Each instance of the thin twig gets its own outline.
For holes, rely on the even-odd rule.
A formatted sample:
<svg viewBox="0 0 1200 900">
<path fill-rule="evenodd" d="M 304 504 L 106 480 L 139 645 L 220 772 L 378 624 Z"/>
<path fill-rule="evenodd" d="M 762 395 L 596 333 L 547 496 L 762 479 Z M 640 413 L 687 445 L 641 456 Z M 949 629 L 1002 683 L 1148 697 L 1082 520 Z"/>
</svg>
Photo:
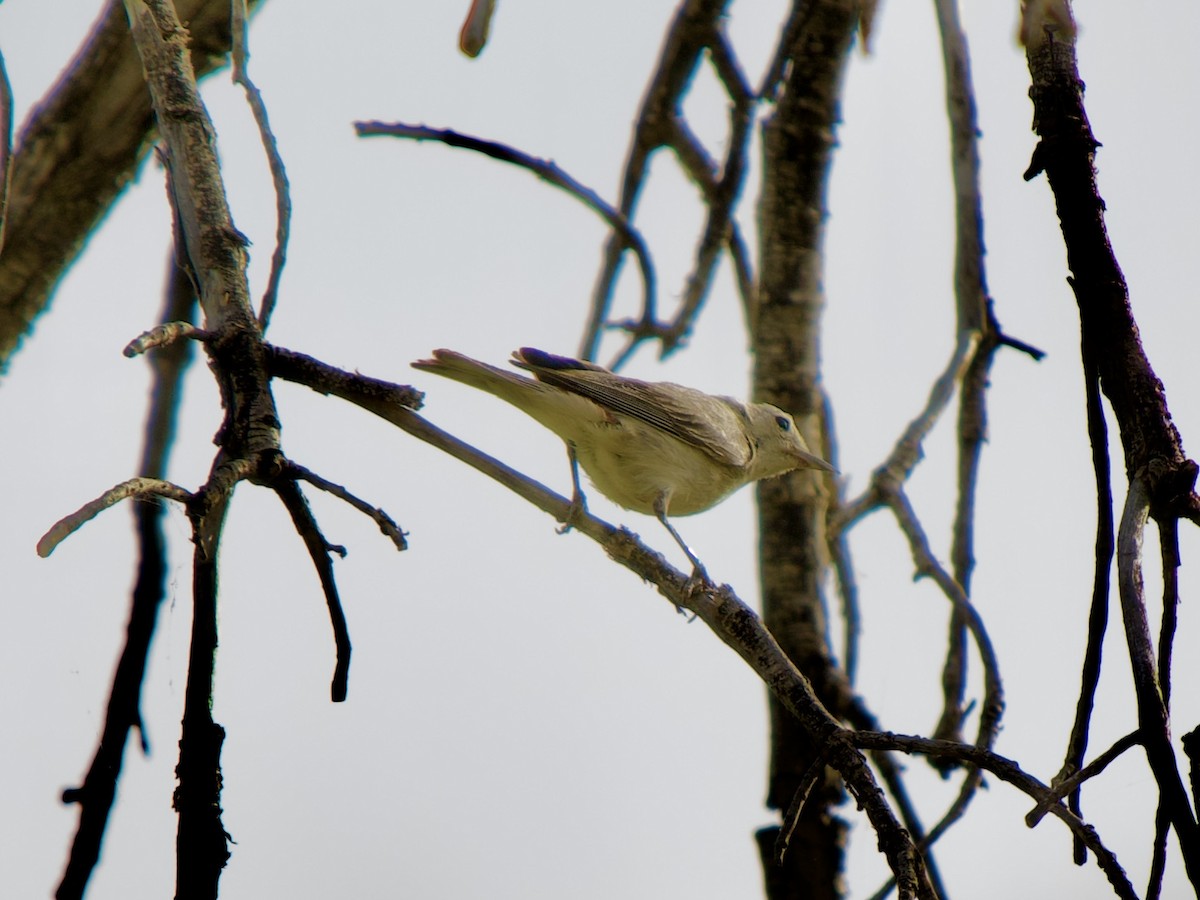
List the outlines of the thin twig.
<svg viewBox="0 0 1200 900">
<path fill-rule="evenodd" d="M 955 197 L 955 257 L 954 272 L 956 327 L 959 331 L 978 332 L 982 338 L 964 373 L 959 396 L 957 490 L 950 556 L 954 577 L 969 597 L 974 558 L 975 497 L 986 429 L 988 377 L 997 344 L 996 329 L 990 312 L 985 265 L 977 117 L 967 41 L 960 22 L 956 0 L 935 0 L 943 63 L 947 116 L 950 128 L 951 171 Z M 946 657 L 942 675 L 943 711 L 933 736 L 946 739 L 960 740 L 967 675 L 967 645 L 965 627 L 957 611 L 950 611 Z"/>
<path fill-rule="evenodd" d="M 984 698 L 977 732 L 976 745 L 987 750 L 995 743 L 1004 706 L 1004 698 L 997 657 L 983 622 L 960 585 L 934 558 L 923 529 L 903 490 L 897 486 L 887 501 L 908 541 L 918 575 L 931 577 L 953 605 L 953 610 L 975 641 L 984 673 Z M 969 765 L 956 799 L 921 842 L 921 849 L 926 850 L 939 840 L 955 822 L 961 819 L 982 783 L 981 772 Z M 961 758 L 953 755 L 946 757 L 930 755 L 934 766 L 945 769 Z M 875 896 L 882 897 L 890 893 L 892 882 L 888 881 Z"/>
<path fill-rule="evenodd" d="M 466 135 L 450 130 L 433 129 L 424 126 L 370 121 L 355 123 L 356 132 L 360 137 L 389 136 L 418 140 L 435 140 L 448 146 L 471 150 L 530 171 L 542 180 L 563 190 L 603 218 L 620 238 L 622 249 L 631 249 L 638 262 L 643 284 L 643 304 L 653 311 L 656 301 L 656 277 L 653 263 L 645 240 L 626 215 L 608 203 L 597 193 L 576 180 L 552 161 L 534 157 L 502 144 Z"/>
<path fill-rule="evenodd" d="M 824 754 L 818 754 L 800 779 L 795 795 L 781 818 L 781 826 L 777 832 L 775 847 L 775 859 L 777 864 L 782 864 L 787 853 L 791 837 L 800 821 L 801 814 L 812 789 L 822 774 L 827 762 Z"/>
<path fill-rule="evenodd" d="M 468 13 L 460 31 L 459 42 L 459 47 L 462 53 L 471 58 L 477 57 L 483 50 L 487 43 L 491 21 L 495 12 L 496 0 L 472 0 Z"/>
<path fill-rule="evenodd" d="M 923 456 L 923 443 L 948 406 L 959 383 L 978 346 L 980 335 L 976 332 L 963 331 L 959 333 L 955 349 L 946 367 L 932 387 L 924 409 L 908 425 L 881 466 L 875 470 L 869 484 L 859 496 L 841 505 L 832 517 L 831 532 L 834 536 L 885 503 L 892 489 L 906 482 Z"/>
<path fill-rule="evenodd" d="M 984 678 L 984 699 L 980 715 L 978 745 L 988 747 L 992 746 L 999 731 L 999 723 L 1004 707 L 1004 695 L 997 656 L 982 619 L 962 588 L 934 557 L 924 531 L 904 491 L 899 489 L 888 503 L 908 541 L 918 575 L 931 577 L 959 614 L 972 637 L 980 655 Z"/>
<path fill-rule="evenodd" d="M 267 344 L 268 359 L 271 376 L 304 385 L 315 391 L 348 399 L 353 397 L 358 405 L 364 406 L 369 402 L 379 409 L 400 408 L 418 410 L 422 407 L 424 394 L 415 388 L 336 368 L 304 354 Z"/>
<path fill-rule="evenodd" d="M 323 491 L 332 494 L 375 521 L 381 532 L 390 539 L 399 551 L 407 550 L 406 534 L 385 511 L 372 505 L 351 493 L 343 486 L 327 480 L 304 467 L 289 460 L 284 470 L 285 475 L 306 481 Z"/>
<path fill-rule="evenodd" d="M 758 298 L 756 277 L 749 249 L 736 219 L 731 218 L 729 234 L 727 240 L 727 252 L 734 271 L 735 283 L 742 306 L 748 333 L 754 320 L 754 312 L 757 308 Z"/>
<path fill-rule="evenodd" d="M 167 321 L 143 333 L 129 343 L 123 350 L 123 355 L 129 358 L 143 354 L 152 349 L 169 346 L 179 340 L 185 338 L 204 342 L 214 340 L 215 334 L 197 328 L 193 323 L 186 321 Z"/>
<path fill-rule="evenodd" d="M 850 739 L 858 748 L 888 750 L 929 755 L 956 757 L 963 762 L 987 771 L 1038 801 L 1045 797 L 1050 788 L 1026 772 L 1014 761 L 979 746 L 886 732 L 851 732 Z M 1096 855 L 1097 863 L 1108 878 L 1118 896 L 1127 900 L 1137 900 L 1137 895 L 1115 856 L 1102 844 L 1094 828 L 1081 820 L 1059 802 L 1051 806 L 1049 811 L 1067 825 Z"/>
<path fill-rule="evenodd" d="M 1170 832 L 1170 819 L 1164 804 L 1160 797 L 1155 817 L 1155 828 L 1152 849 L 1152 858 L 1146 893 L 1146 900 L 1159 900 L 1161 893 L 1163 879 L 1165 875 L 1167 851 L 1167 843 Z"/>
<path fill-rule="evenodd" d="M 270 126 L 268 112 L 260 91 L 248 76 L 248 21 L 247 0 L 233 0 L 231 27 L 233 40 L 232 55 L 232 76 L 234 82 L 242 85 L 258 129 L 271 174 L 276 198 L 276 234 L 267 286 L 262 299 L 258 319 L 261 329 L 265 333 L 278 298 L 278 289 L 285 263 L 290 234 L 291 205 L 290 188 L 285 165 L 279 150 L 277 140 Z"/>
<path fill-rule="evenodd" d="M 1133 683 L 1138 714 L 1138 721 L 1149 763 L 1160 791 L 1160 800 L 1177 835 L 1189 879 L 1200 882 L 1200 833 L 1178 769 L 1170 736 L 1169 715 L 1160 689 L 1146 612 L 1143 590 L 1141 557 L 1144 531 L 1149 511 L 1149 495 L 1140 479 L 1134 478 L 1130 483 L 1118 533 L 1117 550 L 1118 588 L 1128 648 L 1133 671 Z"/>
<path fill-rule="evenodd" d="M 1080 768 L 1068 777 L 1057 779 L 1053 782 L 1050 794 L 1025 816 L 1025 821 L 1030 828 L 1035 827 L 1042 819 L 1053 803 L 1059 802 L 1069 794 L 1073 796 L 1077 793 L 1080 785 L 1104 771 L 1109 765 L 1130 749 L 1143 743 L 1140 732 L 1134 731 L 1117 740 L 1111 747 L 1086 766 Z"/>
<path fill-rule="evenodd" d="M 651 157 L 668 143 L 681 101 L 687 92 L 704 50 L 714 41 L 731 0 L 683 0 L 667 28 L 665 41 L 637 115 L 634 132 L 623 167 L 618 209 L 631 223 L 647 179 Z M 622 236 L 614 231 L 606 242 L 590 305 L 588 320 L 580 346 L 579 357 L 592 360 L 598 352 L 601 334 L 611 321 L 610 313 L 615 287 L 622 268 L 624 244 Z M 644 303 L 640 321 L 650 323 L 657 321 L 655 307 Z"/>
<path fill-rule="evenodd" d="M 843 531 L 830 541 L 831 558 L 836 573 L 844 632 L 842 665 L 851 686 L 856 682 L 859 658 L 859 646 L 862 630 L 856 570 L 853 562 L 847 533 Z"/>
<path fill-rule="evenodd" d="M 294 526 L 304 542 L 317 572 L 328 607 L 335 642 L 336 656 L 335 670 L 331 685 L 332 702 L 342 702 L 347 698 L 349 668 L 352 649 L 347 623 L 334 576 L 330 552 L 339 552 L 344 555 L 344 549 L 330 544 L 321 532 L 304 495 L 294 478 L 278 478 L 272 486 L 291 516 Z"/>
<path fill-rule="evenodd" d="M 781 29 L 779 38 L 775 46 L 775 53 L 770 61 L 755 93 L 759 100 L 765 102 L 773 102 L 779 93 L 798 38 L 808 23 L 816 8 L 814 4 L 805 0 L 793 0 L 787 19 Z"/>
<path fill-rule="evenodd" d="M 672 116 L 666 129 L 667 144 L 673 149 L 684 170 L 701 191 L 707 213 L 691 271 L 687 276 L 677 312 L 670 322 L 658 322 L 652 309 L 644 308 L 640 320 L 614 325 L 630 333 L 630 338 L 612 368 L 625 361 L 641 341 L 652 338 L 660 342 L 660 356 L 665 357 L 680 347 L 689 333 L 709 293 L 721 250 L 729 246 L 735 235 L 733 211 L 742 189 L 747 169 L 746 161 L 754 108 L 752 92 L 723 28 L 718 28 L 715 38 L 708 45 L 710 59 L 731 101 L 729 131 L 723 141 L 726 147 L 726 158 L 719 167 L 681 115 Z"/>
<path fill-rule="evenodd" d="M 1174 640 L 1178 622 L 1179 588 L 1178 571 L 1180 564 L 1178 533 L 1178 519 L 1164 518 L 1158 522 L 1163 584 L 1162 615 L 1158 643 L 1158 678 L 1164 705 L 1169 712 L 1170 708 L 1172 679 L 1171 675 Z"/>
<path fill-rule="evenodd" d="M 1069 774 L 1081 768 L 1088 745 L 1091 720 L 1102 667 L 1103 647 L 1108 625 L 1112 562 L 1115 551 L 1115 529 L 1111 482 L 1111 462 L 1108 450 L 1108 429 L 1100 389 L 1098 364 L 1091 356 L 1089 345 L 1086 341 L 1082 346 L 1087 427 L 1090 442 L 1097 511 L 1093 559 L 1092 593 L 1089 610 L 1087 635 L 1075 716 L 1061 773 Z M 1075 789 L 1068 800 L 1073 812 L 1082 816 L 1081 790 Z M 1086 862 L 1086 849 L 1076 840 L 1074 846 L 1074 858 L 1077 866 Z"/>
<path fill-rule="evenodd" d="M 186 505 L 193 500 L 193 494 L 180 486 L 158 478 L 135 477 L 116 485 L 72 513 L 56 522 L 39 540 L 36 547 L 38 555 L 44 558 L 49 556 L 63 540 L 100 513 L 125 499 L 151 497 L 175 500 Z"/>
<path fill-rule="evenodd" d="M 926 832 L 903 778 L 903 767 L 898 764 L 890 750 L 870 750 L 869 754 L 898 810 L 901 820 L 910 833 L 917 847 L 921 851 L 930 881 L 937 897 L 945 898 L 949 895 L 943 883 L 933 850 L 937 837 Z M 847 705 L 846 720 L 860 731 L 880 731 L 879 722 L 857 695 L 852 702 Z M 896 888 L 896 880 L 894 875 L 876 896 L 881 898 Z"/>
</svg>

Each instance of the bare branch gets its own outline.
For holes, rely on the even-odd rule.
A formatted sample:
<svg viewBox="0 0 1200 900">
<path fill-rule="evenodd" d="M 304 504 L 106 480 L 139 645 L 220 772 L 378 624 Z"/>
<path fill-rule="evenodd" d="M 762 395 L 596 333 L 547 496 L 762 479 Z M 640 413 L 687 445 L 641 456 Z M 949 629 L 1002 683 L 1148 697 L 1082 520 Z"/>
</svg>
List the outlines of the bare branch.
<svg viewBox="0 0 1200 900">
<path fill-rule="evenodd" d="M 824 754 L 815 757 L 799 781 L 795 795 L 781 818 L 782 825 L 778 830 L 775 842 L 775 855 L 778 865 L 784 862 L 792 835 L 799 823 L 804 806 L 813 788 L 819 779 L 827 761 Z"/>
<path fill-rule="evenodd" d="M 275 481 L 273 488 L 288 511 L 297 530 L 304 542 L 318 574 L 326 600 L 335 641 L 336 661 L 331 687 L 332 702 L 342 702 L 347 698 L 349 668 L 352 649 L 346 619 L 334 577 L 330 552 L 338 552 L 344 556 L 344 549 L 330 544 L 323 536 L 307 502 L 295 480 L 291 478 L 280 478 Z"/>
<path fill-rule="evenodd" d="M 984 676 L 984 701 L 980 716 L 978 745 L 991 747 L 999 731 L 999 722 L 1005 705 L 998 660 L 982 619 L 961 586 L 937 561 L 930 548 L 923 529 L 905 493 L 898 489 L 888 503 L 909 543 L 918 575 L 931 577 L 959 614 L 972 637 L 980 655 Z"/>
<path fill-rule="evenodd" d="M 304 467 L 290 461 L 286 465 L 283 474 L 309 482 L 319 489 L 339 498 L 376 522 L 381 532 L 391 540 L 399 551 L 407 550 L 406 535 L 389 515 L 383 509 L 371 505 L 348 491 L 345 487 L 329 481 Z"/>
<path fill-rule="evenodd" d="M 1127 285 L 1107 233 L 1104 203 L 1097 186 L 1094 159 L 1099 143 L 1092 132 L 1083 101 L 1083 85 L 1077 67 L 1069 2 L 1058 4 L 1070 28 L 1042 21 L 1043 29 L 1027 37 L 1026 50 L 1038 143 L 1025 176 L 1027 181 L 1044 172 L 1054 195 L 1071 275 L 1068 281 L 1077 297 L 1083 342 L 1093 347 L 1103 389 L 1112 406 L 1120 430 L 1127 478 L 1144 477 L 1154 519 L 1170 516 L 1200 517 L 1200 498 L 1195 494 L 1198 466 L 1186 456 L 1166 402 L 1165 389 L 1146 356 L 1134 318 Z M 1195 874 L 1200 881 L 1200 861 Z"/>
<path fill-rule="evenodd" d="M 233 39 L 233 81 L 242 85 L 257 126 L 270 169 L 276 198 L 276 242 L 272 255 L 271 266 L 258 317 L 260 327 L 265 333 L 277 301 L 279 285 L 286 260 L 292 208 L 289 183 L 284 162 L 278 148 L 277 140 L 270 126 L 268 112 L 260 91 L 247 74 L 249 59 L 247 25 L 248 13 L 246 0 L 233 0 L 231 28 Z"/>
<path fill-rule="evenodd" d="M 1179 590 L 1178 569 L 1181 563 L 1178 539 L 1178 520 L 1171 518 L 1158 521 L 1159 538 L 1163 585 L 1162 614 L 1158 642 L 1158 679 L 1165 706 L 1170 709 L 1172 679 L 1171 675 L 1174 641 L 1178 620 Z"/>
<path fill-rule="evenodd" d="M 1026 824 L 1031 828 L 1036 826 L 1054 803 L 1058 803 L 1069 794 L 1073 795 L 1084 782 L 1098 775 L 1110 764 L 1130 749 L 1142 743 L 1142 735 L 1136 731 L 1122 737 L 1091 763 L 1083 767 L 1067 778 L 1055 781 L 1049 793 L 1025 818 Z"/>
<path fill-rule="evenodd" d="M 466 18 L 461 29 L 459 39 L 459 47 L 462 53 L 471 58 L 478 57 L 487 44 L 491 21 L 495 12 L 496 0 L 472 0 Z"/>
<path fill-rule="evenodd" d="M 534 157 L 504 145 L 447 130 L 441 130 L 401 123 L 355 122 L 355 129 L 360 137 L 391 136 L 416 140 L 436 140 L 449 146 L 476 151 L 495 159 L 526 169 L 548 183 L 565 191 L 602 217 L 619 237 L 622 251 L 629 248 L 638 261 L 643 283 L 643 302 L 646 309 L 653 311 L 656 303 L 656 276 L 648 248 L 643 237 L 632 224 L 626 214 L 612 207 L 593 190 L 578 182 L 552 161 Z"/>
<path fill-rule="evenodd" d="M 958 487 L 951 554 L 954 576 L 968 596 L 974 560 L 975 494 L 986 431 L 989 374 L 998 340 L 988 298 L 985 269 L 977 118 L 967 41 L 961 25 L 956 0 L 935 0 L 942 52 L 947 112 L 950 127 L 951 167 L 955 198 L 955 302 L 957 331 L 978 332 L 982 338 L 963 376 L 958 423 Z M 943 670 L 943 712 L 933 734 L 937 738 L 961 740 L 967 665 L 965 627 L 956 611 L 950 614 L 946 659 Z M 864 42 L 870 26 L 863 20 Z"/>
<path fill-rule="evenodd" d="M 193 571 L 193 614 L 178 763 L 176 771 L 178 781 L 173 800 L 178 816 L 176 851 L 176 900 L 217 900 L 219 876 L 229 858 L 228 835 L 223 826 L 220 800 L 222 784 L 221 755 L 225 730 L 213 720 L 212 711 L 215 654 L 217 645 L 217 558 L 198 532 L 194 536 Z M 204 523 L 210 532 L 219 534 L 228 509 L 229 491 L 222 490 L 211 496 Z M 220 481 L 215 469 L 209 483 Z M 197 532 L 201 523 L 195 522 Z"/>
<path fill-rule="evenodd" d="M 850 739 L 859 748 L 895 750 L 907 753 L 957 757 L 963 762 L 987 771 L 1039 801 L 1046 797 L 1050 789 L 1044 784 L 1028 774 L 1014 761 L 978 746 L 891 733 L 853 732 Z M 1102 844 L 1094 828 L 1080 820 L 1059 802 L 1050 807 L 1049 811 L 1066 824 L 1096 856 L 1098 864 L 1108 878 L 1118 896 L 1130 900 L 1137 900 L 1137 895 L 1115 856 Z"/>
<path fill-rule="evenodd" d="M 303 385 L 322 394 L 339 396 L 382 415 L 378 410 L 395 409 L 419 410 L 422 406 L 424 393 L 410 386 L 406 386 L 335 368 L 312 357 L 268 344 L 270 372 L 272 376 Z"/>
<path fill-rule="evenodd" d="M 884 462 L 873 474 L 870 483 L 858 497 L 843 503 L 833 516 L 832 529 L 834 534 L 845 529 L 886 502 L 886 498 L 892 490 L 905 482 L 923 456 L 923 442 L 943 414 L 977 349 L 980 339 L 979 332 L 964 331 L 959 334 L 954 352 L 944 371 L 934 383 L 925 407 L 907 427 Z"/>
<path fill-rule="evenodd" d="M 116 485 L 74 512 L 55 523 L 37 542 L 37 554 L 43 558 L 48 557 L 61 542 L 94 517 L 122 500 L 133 498 L 156 497 L 175 500 L 186 505 L 194 499 L 193 495 L 185 489 L 170 482 L 155 478 L 135 477 Z"/>
<path fill-rule="evenodd" d="M 1101 670 L 1104 639 L 1108 626 L 1111 568 L 1115 550 L 1113 505 L 1111 482 L 1111 462 L 1108 449 L 1108 430 L 1101 395 L 1098 361 L 1093 358 L 1094 349 L 1084 342 L 1082 349 L 1085 391 L 1085 402 L 1097 507 L 1091 601 L 1079 696 L 1060 779 L 1080 769 L 1087 751 L 1091 721 Z M 1071 793 L 1069 804 L 1073 812 L 1082 816 L 1081 792 L 1078 788 Z M 1074 851 L 1076 865 L 1086 863 L 1086 849 L 1076 840 Z"/>
<path fill-rule="evenodd" d="M 668 143 L 679 106 L 691 82 L 703 51 L 715 40 L 731 0 L 683 0 L 668 27 L 663 47 L 637 116 L 633 137 L 622 169 L 623 175 L 618 208 L 628 221 L 633 221 L 653 153 Z M 623 237 L 615 230 L 606 243 L 579 352 L 581 358 L 594 359 L 599 347 L 601 332 L 609 322 L 613 293 L 622 267 L 624 244 Z M 654 308 L 644 306 L 641 319 L 646 322 L 656 321 Z"/>
<path fill-rule="evenodd" d="M 159 325 L 143 333 L 124 348 L 123 355 L 129 358 L 143 354 L 152 349 L 168 346 L 183 338 L 204 341 L 214 340 L 215 334 L 205 331 L 186 321 L 170 321 Z"/>
<path fill-rule="evenodd" d="M 1200 881 L 1200 832 L 1177 766 L 1171 742 L 1168 711 L 1160 688 L 1146 613 L 1141 568 L 1142 541 L 1150 507 L 1149 494 L 1141 480 L 1135 478 L 1130 484 L 1118 533 L 1117 550 L 1118 588 L 1127 641 L 1133 672 L 1133 683 L 1138 712 L 1138 722 L 1149 763 L 1160 791 L 1160 799 L 1177 835 L 1189 878 Z"/>
<path fill-rule="evenodd" d="M 733 213 L 747 170 L 746 160 L 754 109 L 754 98 L 722 26 L 708 45 L 710 59 L 731 100 L 729 132 L 724 141 L 727 156 L 719 167 L 681 115 L 674 115 L 664 127 L 666 144 L 674 151 L 682 167 L 701 192 L 707 213 L 691 272 L 687 275 L 678 309 L 670 322 L 657 321 L 653 308 L 644 308 L 639 320 L 615 323 L 615 327 L 629 332 L 630 338 L 609 368 L 616 369 L 627 360 L 642 340 L 653 339 L 660 341 L 660 355 L 664 357 L 680 347 L 691 330 L 709 293 L 722 248 L 736 249 L 740 236 L 737 232 Z M 753 307 L 745 306 L 748 328 L 753 333 Z M 741 262 L 746 271 L 737 273 L 742 280 L 752 278 L 744 256 Z M 742 285 L 743 298 L 755 296 Z"/>
<path fill-rule="evenodd" d="M 218 437 L 220 448 L 205 485 L 189 505 L 194 531 L 193 622 L 175 801 L 178 817 L 176 896 L 182 900 L 217 898 L 219 878 L 230 854 L 221 818 L 221 749 L 225 732 L 212 719 L 213 664 L 217 640 L 217 552 L 230 498 L 237 484 L 246 477 L 268 482 L 281 465 L 280 424 L 266 367 L 267 352 L 251 306 L 246 275 L 246 239 L 233 225 L 217 159 L 213 126 L 199 95 L 187 49 L 188 37 L 170 0 L 124 0 L 130 28 L 142 64 L 164 150 L 163 155 L 183 259 L 194 282 L 207 329 L 216 334 L 206 345 L 220 389 L 226 417 Z"/>
</svg>

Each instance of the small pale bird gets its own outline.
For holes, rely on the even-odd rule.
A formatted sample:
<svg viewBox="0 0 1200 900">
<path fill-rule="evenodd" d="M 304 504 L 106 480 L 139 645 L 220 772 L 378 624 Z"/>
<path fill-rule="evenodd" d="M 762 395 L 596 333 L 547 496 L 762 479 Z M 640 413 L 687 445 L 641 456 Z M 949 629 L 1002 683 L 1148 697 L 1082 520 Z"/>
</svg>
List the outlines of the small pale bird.
<svg viewBox="0 0 1200 900">
<path fill-rule="evenodd" d="M 693 578 L 708 580 L 703 566 L 669 521 L 669 516 L 686 516 L 708 510 L 745 484 L 804 468 L 834 472 L 832 465 L 809 451 L 791 416 L 770 403 L 744 403 L 668 382 L 648 382 L 621 376 L 597 365 L 524 347 L 513 353 L 512 365 L 533 373 L 533 379 L 478 361 L 449 349 L 434 350 L 432 359 L 415 361 L 413 366 L 486 391 L 516 406 L 564 440 L 571 460 L 574 489 L 573 510 L 584 508 L 575 462 L 579 463 L 602 493 L 621 507 L 657 517 L 695 566 Z"/>
</svg>

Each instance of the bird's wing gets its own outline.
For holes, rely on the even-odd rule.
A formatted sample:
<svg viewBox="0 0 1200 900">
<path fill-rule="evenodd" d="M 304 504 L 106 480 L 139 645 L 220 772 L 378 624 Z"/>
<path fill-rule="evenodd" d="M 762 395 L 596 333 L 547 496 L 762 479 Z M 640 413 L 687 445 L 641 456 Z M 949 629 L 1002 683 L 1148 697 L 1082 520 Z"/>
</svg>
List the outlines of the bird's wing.
<svg viewBox="0 0 1200 900">
<path fill-rule="evenodd" d="M 600 366 L 523 347 L 514 356 L 514 364 L 531 372 L 542 382 L 584 397 L 613 412 L 635 418 L 705 452 L 716 461 L 740 468 L 748 464 L 753 454 L 744 413 L 734 401 L 675 384 L 646 382 L 617 375 Z"/>
</svg>

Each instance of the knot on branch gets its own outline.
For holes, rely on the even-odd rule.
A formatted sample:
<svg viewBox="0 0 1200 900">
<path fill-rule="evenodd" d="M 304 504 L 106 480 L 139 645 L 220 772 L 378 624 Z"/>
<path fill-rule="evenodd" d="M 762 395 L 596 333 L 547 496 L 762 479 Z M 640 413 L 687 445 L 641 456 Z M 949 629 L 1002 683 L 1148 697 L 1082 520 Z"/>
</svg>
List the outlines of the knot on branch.
<svg viewBox="0 0 1200 900">
<path fill-rule="evenodd" d="M 1034 148 L 1029 167 L 1023 174 L 1023 179 L 1028 182 L 1032 180 L 1042 173 L 1063 165 L 1074 166 L 1078 156 L 1090 159 L 1101 144 L 1086 127 L 1078 132 L 1043 137 Z"/>
</svg>

